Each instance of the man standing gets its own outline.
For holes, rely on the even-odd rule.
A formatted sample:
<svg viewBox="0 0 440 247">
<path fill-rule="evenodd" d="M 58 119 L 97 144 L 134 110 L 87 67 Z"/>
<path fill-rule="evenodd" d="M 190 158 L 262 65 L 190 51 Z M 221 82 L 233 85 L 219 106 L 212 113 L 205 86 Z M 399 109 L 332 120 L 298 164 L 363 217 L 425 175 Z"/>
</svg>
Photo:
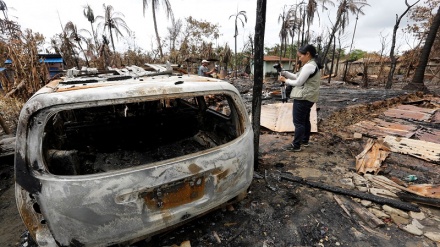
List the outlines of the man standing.
<svg viewBox="0 0 440 247">
<path fill-rule="evenodd" d="M 215 72 L 215 71 L 214 67 L 210 72 L 207 66 L 209 65 L 209 61 L 205 60 L 202 60 L 202 64 L 199 68 L 198 70 L 198 74 L 199 76 L 212 77 L 211 74 Z"/>
</svg>

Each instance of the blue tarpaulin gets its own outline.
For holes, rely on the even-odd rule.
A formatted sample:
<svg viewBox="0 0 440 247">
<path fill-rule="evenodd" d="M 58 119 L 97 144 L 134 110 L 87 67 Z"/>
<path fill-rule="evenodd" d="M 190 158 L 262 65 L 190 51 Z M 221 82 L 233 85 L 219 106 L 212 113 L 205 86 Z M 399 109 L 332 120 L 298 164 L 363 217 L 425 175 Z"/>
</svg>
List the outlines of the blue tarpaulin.
<svg viewBox="0 0 440 247">
<path fill-rule="evenodd" d="M 63 59 L 61 58 L 45 58 L 44 61 L 46 63 L 63 63 Z M 12 63 L 11 59 L 7 59 L 5 62 L 5 64 L 12 64 Z M 42 59 L 38 60 L 41 62 L 44 60 Z"/>
</svg>

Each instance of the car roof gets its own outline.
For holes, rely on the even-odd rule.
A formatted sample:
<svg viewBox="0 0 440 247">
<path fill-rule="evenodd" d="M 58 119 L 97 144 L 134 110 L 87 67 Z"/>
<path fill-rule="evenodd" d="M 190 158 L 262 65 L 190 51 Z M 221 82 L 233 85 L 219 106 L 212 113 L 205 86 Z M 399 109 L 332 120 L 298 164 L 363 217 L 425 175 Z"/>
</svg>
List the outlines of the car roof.
<svg viewBox="0 0 440 247">
<path fill-rule="evenodd" d="M 26 105 L 31 107 L 32 111 L 55 105 L 106 100 L 118 100 L 132 98 L 136 101 L 136 98 L 145 97 L 163 97 L 163 95 L 192 94 L 211 92 L 228 92 L 232 94 L 239 95 L 238 90 L 228 82 L 218 79 L 193 75 L 159 75 L 155 76 L 147 76 L 124 78 L 120 80 L 100 80 L 96 81 L 86 80 L 80 80 L 74 83 L 71 81 L 67 83 L 65 79 L 55 80 L 45 86 L 30 98 Z M 35 109 L 35 104 L 38 105 Z"/>
</svg>

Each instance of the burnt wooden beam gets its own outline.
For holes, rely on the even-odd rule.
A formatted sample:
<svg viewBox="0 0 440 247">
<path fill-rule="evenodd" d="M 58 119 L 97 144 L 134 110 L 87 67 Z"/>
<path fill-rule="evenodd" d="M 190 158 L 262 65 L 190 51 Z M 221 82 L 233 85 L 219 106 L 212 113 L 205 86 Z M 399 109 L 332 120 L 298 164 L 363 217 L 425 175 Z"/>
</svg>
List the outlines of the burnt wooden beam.
<svg viewBox="0 0 440 247">
<path fill-rule="evenodd" d="M 409 203 L 396 200 L 384 197 L 382 197 L 363 192 L 344 189 L 339 187 L 332 186 L 322 183 L 318 182 L 308 181 L 306 179 L 292 175 L 282 174 L 280 178 L 287 181 L 294 182 L 307 185 L 312 187 L 326 190 L 337 194 L 346 195 L 363 199 L 371 201 L 380 204 L 385 204 L 398 209 L 409 211 L 420 212 L 420 208 L 416 205 Z"/>
<path fill-rule="evenodd" d="M 415 202 L 418 203 L 426 205 L 433 206 L 439 208 L 440 206 L 440 199 L 436 198 L 427 197 L 421 196 L 416 195 L 403 192 L 398 192 L 397 195 L 399 198 L 405 201 Z"/>
</svg>

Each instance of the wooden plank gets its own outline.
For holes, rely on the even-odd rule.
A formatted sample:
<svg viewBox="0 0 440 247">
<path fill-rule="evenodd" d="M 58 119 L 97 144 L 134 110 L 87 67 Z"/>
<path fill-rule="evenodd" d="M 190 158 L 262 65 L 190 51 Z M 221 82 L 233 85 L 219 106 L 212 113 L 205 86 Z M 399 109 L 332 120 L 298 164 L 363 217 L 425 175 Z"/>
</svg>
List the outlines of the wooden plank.
<svg viewBox="0 0 440 247">
<path fill-rule="evenodd" d="M 293 123 L 293 118 L 292 114 L 293 104 L 291 103 L 279 103 L 275 104 L 262 105 L 261 112 L 261 117 L 260 124 L 264 127 L 277 132 L 294 132 L 295 129 Z M 311 128 L 311 132 L 318 132 L 317 125 L 317 111 L 316 104 L 314 104 L 311 110 L 310 116 Z"/>
<path fill-rule="evenodd" d="M 387 136 L 384 139 L 384 143 L 389 146 L 391 151 L 409 155 L 425 160 L 432 162 L 440 162 L 440 144 L 429 142 L 419 140 L 415 140 L 401 137 Z"/>
<path fill-rule="evenodd" d="M 369 174 L 365 174 L 364 177 L 368 179 L 368 180 L 372 182 L 380 185 L 394 193 L 398 193 L 400 191 L 404 191 L 420 196 L 425 196 L 425 194 L 421 193 L 416 190 L 412 190 L 403 186 L 399 185 L 393 181 L 383 176 L 374 176 Z"/>
<path fill-rule="evenodd" d="M 343 197 L 339 197 L 345 206 L 349 208 L 354 212 L 365 222 L 371 227 L 375 228 L 384 226 L 386 224 L 385 223 L 372 213 L 368 210 L 361 206 L 359 204 L 352 201 Z"/>
</svg>

